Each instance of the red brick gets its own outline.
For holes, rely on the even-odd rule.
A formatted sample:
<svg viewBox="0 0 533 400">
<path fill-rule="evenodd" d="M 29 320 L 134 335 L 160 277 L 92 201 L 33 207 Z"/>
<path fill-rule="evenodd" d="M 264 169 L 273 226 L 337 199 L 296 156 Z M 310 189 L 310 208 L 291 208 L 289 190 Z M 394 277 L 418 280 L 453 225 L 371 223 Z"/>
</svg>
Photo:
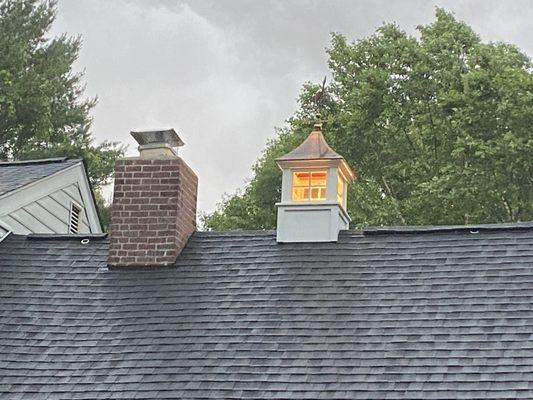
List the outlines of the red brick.
<svg viewBox="0 0 533 400">
<path fill-rule="evenodd" d="M 152 165 L 145 165 L 142 167 L 142 171 L 145 172 L 161 171 L 161 165 L 156 165 L 150 164 Z"/>
<path fill-rule="evenodd" d="M 118 160 L 115 169 L 115 203 L 112 208 L 112 214 L 110 230 L 110 250 L 108 260 L 109 266 L 149 266 L 168 265 L 173 263 L 196 228 L 196 206 L 197 178 L 195 174 L 180 158 L 166 160 Z"/>
</svg>

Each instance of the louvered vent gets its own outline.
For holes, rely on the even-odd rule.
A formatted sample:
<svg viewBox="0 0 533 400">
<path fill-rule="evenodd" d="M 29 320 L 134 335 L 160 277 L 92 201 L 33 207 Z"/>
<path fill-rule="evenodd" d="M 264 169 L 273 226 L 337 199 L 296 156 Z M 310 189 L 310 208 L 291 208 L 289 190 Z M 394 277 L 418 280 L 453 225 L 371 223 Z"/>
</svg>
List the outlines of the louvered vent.
<svg viewBox="0 0 533 400">
<path fill-rule="evenodd" d="M 69 233 L 74 234 L 80 233 L 79 232 L 79 224 L 81 209 L 82 208 L 73 203 L 71 203 L 70 221 L 69 232 Z"/>
</svg>

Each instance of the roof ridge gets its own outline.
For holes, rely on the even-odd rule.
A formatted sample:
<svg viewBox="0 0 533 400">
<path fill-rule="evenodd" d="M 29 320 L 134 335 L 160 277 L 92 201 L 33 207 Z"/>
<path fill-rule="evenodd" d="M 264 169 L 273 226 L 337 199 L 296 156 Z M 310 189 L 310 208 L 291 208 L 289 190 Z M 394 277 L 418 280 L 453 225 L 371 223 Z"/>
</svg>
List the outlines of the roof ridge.
<svg viewBox="0 0 533 400">
<path fill-rule="evenodd" d="M 452 225 L 392 226 L 372 226 L 360 229 L 350 229 L 340 231 L 346 234 L 355 234 L 359 235 L 364 234 L 411 233 L 432 233 L 456 231 L 469 231 L 472 233 L 479 233 L 475 231 L 494 231 L 517 230 L 533 230 L 533 221 L 525 221 L 523 222 L 483 224 Z M 269 230 L 239 230 L 217 231 L 196 231 L 194 235 L 207 236 L 248 236 L 255 235 L 268 236 L 276 233 L 275 229 Z"/>
<path fill-rule="evenodd" d="M 533 221 L 525 222 L 487 224 L 467 225 L 405 226 L 393 226 L 371 227 L 360 229 L 341 230 L 341 236 L 348 235 L 369 235 L 392 234 L 434 233 L 451 232 L 468 232 L 475 234 L 480 232 L 497 231 L 522 230 L 533 230 Z M 192 236 L 215 237 L 249 237 L 251 236 L 264 237 L 275 235 L 276 230 L 229 230 L 227 231 L 196 231 Z M 108 238 L 108 233 L 101 234 L 42 234 L 14 235 L 24 237 L 30 240 L 78 240 L 86 238 L 89 239 L 104 239 Z"/>
<path fill-rule="evenodd" d="M 51 234 L 34 233 L 26 235 L 15 235 L 18 236 L 26 237 L 27 240 L 73 240 L 94 239 L 107 239 L 107 233 L 96 234 L 98 233 L 78 234 Z"/>
<path fill-rule="evenodd" d="M 400 233 L 432 233 L 456 231 L 458 232 L 469 231 L 472 233 L 477 233 L 481 231 L 499 231 L 524 229 L 527 230 L 533 229 L 533 221 L 526 221 L 524 222 L 504 223 L 482 224 L 456 225 L 438 225 L 416 226 L 391 226 L 371 227 L 363 228 L 362 231 L 365 234 L 377 234 Z M 347 232 L 353 232 L 351 229 Z"/>
<path fill-rule="evenodd" d="M 210 230 L 204 231 L 197 231 L 194 233 L 195 235 L 212 236 L 233 236 L 240 235 L 244 236 L 257 235 L 268 236 L 276 234 L 276 229 L 262 230 L 258 229 L 256 230 L 236 230 L 214 231 Z"/>
<path fill-rule="evenodd" d="M 63 162 L 69 160 L 77 161 L 81 161 L 82 160 L 77 158 L 61 157 L 54 157 L 56 158 L 38 159 L 29 160 L 7 161 L 0 161 L 0 166 L 12 166 L 36 164 L 54 163 L 58 163 Z"/>
</svg>

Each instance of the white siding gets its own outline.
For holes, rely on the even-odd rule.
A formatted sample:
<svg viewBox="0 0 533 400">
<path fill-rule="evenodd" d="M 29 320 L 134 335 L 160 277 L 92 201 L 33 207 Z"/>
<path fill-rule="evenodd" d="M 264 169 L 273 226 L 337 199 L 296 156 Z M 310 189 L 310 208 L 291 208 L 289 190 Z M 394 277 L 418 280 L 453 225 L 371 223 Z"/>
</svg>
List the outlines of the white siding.
<svg viewBox="0 0 533 400">
<path fill-rule="evenodd" d="M 70 217 L 70 208 L 72 200 L 82 207 L 84 204 L 79 189 L 78 184 L 74 183 L 15 210 L 4 216 L 0 216 L 0 221 L 3 221 L 13 228 L 13 230 L 20 234 L 37 233 L 68 233 Z M 85 208 L 84 207 L 80 216 L 79 233 L 90 233 L 87 216 Z"/>
<path fill-rule="evenodd" d="M 83 207 L 82 213 L 80 215 L 79 233 L 89 233 L 90 229 L 88 223 L 86 212 L 82 198 L 77 184 L 74 184 L 62 189 L 55 192 L 50 195 L 50 203 L 55 202 L 61 204 L 66 210 L 65 220 L 67 225 L 65 233 L 69 232 L 68 231 L 68 226 L 70 219 L 70 206 L 72 201 Z M 52 207 L 52 204 L 48 205 Z"/>
<path fill-rule="evenodd" d="M 31 232 L 27 227 L 23 225 L 12 217 L 11 215 L 6 215 L 1 217 L 0 216 L 0 220 L 5 223 L 8 224 L 15 233 L 25 235 L 31 233 Z"/>
</svg>

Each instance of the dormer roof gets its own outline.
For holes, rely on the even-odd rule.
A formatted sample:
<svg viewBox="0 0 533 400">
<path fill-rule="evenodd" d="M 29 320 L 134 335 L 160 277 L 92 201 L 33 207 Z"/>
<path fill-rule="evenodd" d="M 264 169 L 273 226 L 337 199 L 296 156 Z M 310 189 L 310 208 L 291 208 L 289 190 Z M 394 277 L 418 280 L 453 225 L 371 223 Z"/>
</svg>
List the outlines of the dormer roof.
<svg viewBox="0 0 533 400">
<path fill-rule="evenodd" d="M 42 179 L 48 176 L 55 174 L 60 171 L 82 162 L 80 159 L 70 159 L 66 157 L 51 158 L 36 160 L 14 161 L 0 161 L 0 196 Z"/>
</svg>

